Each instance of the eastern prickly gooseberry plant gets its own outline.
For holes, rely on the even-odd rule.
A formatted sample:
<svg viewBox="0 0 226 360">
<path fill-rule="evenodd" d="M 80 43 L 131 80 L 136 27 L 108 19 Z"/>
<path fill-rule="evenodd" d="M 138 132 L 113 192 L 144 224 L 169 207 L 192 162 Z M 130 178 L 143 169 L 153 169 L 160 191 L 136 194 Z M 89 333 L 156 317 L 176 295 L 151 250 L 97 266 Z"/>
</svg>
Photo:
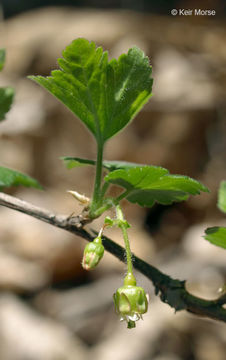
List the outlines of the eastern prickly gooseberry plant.
<svg viewBox="0 0 226 360">
<path fill-rule="evenodd" d="M 79 118 L 93 135 L 96 140 L 97 148 L 97 160 L 83 159 L 76 157 L 62 157 L 68 169 L 79 166 L 88 165 L 94 165 L 96 169 L 95 181 L 91 200 L 75 191 L 71 191 L 72 195 L 85 205 L 85 213 L 90 220 L 98 217 L 111 208 L 115 208 L 116 215 L 114 219 L 106 217 L 103 227 L 94 241 L 86 246 L 82 263 L 84 268 L 91 270 L 98 264 L 103 255 L 102 234 L 105 227 L 117 226 L 121 229 L 125 244 L 127 263 L 127 273 L 125 277 L 123 286 L 118 289 L 114 295 L 115 308 L 122 320 L 126 320 L 129 328 L 135 328 L 135 321 L 139 320 L 147 310 L 148 306 L 147 296 L 143 288 L 136 285 L 136 280 L 133 273 L 132 257 L 127 230 L 129 223 L 125 220 L 121 206 L 121 200 L 126 199 L 141 206 L 152 207 L 156 202 L 166 205 L 188 199 L 189 195 L 198 195 L 201 191 L 208 192 L 207 188 L 199 182 L 186 176 L 176 175 L 171 175 L 167 169 L 158 166 L 144 165 L 119 161 L 103 161 L 104 144 L 130 123 L 135 116 L 151 97 L 153 81 L 151 77 L 152 71 L 149 60 L 139 48 L 135 47 L 131 48 L 127 54 L 123 54 L 117 59 L 108 60 L 108 53 L 103 51 L 102 47 L 96 47 L 95 43 L 79 38 L 71 43 L 63 52 L 63 57 L 58 60 L 60 69 L 52 71 L 51 76 L 30 76 L 29 78 L 41 85 L 55 96 Z M 113 198 L 108 195 L 108 190 L 112 183 L 124 189 L 119 196 Z M 107 171 L 107 175 L 103 178 L 103 168 Z"/>
</svg>

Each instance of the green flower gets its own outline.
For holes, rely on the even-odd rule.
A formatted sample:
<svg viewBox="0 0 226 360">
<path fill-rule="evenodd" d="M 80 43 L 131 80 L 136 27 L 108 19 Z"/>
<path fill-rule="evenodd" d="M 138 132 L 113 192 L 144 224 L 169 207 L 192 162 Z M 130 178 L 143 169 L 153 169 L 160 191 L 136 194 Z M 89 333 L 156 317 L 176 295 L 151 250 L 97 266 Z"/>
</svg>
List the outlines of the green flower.
<svg viewBox="0 0 226 360">
<path fill-rule="evenodd" d="M 148 296 L 145 292 L 143 288 L 135 285 L 125 285 L 120 287 L 113 296 L 115 305 L 116 312 L 120 315 L 120 321 L 127 321 L 127 328 L 133 328 L 136 326 L 135 322 L 140 319 L 142 319 L 142 315 L 147 312 L 148 308 Z"/>
<path fill-rule="evenodd" d="M 102 244 L 102 242 L 100 237 L 97 237 L 91 242 L 87 244 L 84 250 L 84 253 L 82 263 L 83 268 L 87 270 L 91 270 L 95 268 L 98 264 L 103 256 L 104 252 L 104 247 Z"/>
</svg>

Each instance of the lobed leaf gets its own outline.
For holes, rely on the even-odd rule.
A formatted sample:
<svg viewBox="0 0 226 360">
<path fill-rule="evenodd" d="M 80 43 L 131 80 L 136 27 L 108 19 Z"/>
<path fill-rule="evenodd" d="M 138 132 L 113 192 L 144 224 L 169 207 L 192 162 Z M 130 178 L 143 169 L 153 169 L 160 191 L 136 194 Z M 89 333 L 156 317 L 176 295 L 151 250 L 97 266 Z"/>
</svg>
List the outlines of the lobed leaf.
<svg viewBox="0 0 226 360">
<path fill-rule="evenodd" d="M 217 202 L 218 207 L 222 212 L 226 213 L 226 181 L 222 181 L 220 184 L 219 190 L 218 193 L 218 204 Z"/>
<path fill-rule="evenodd" d="M 87 127 L 92 132 L 98 143 L 103 143 L 113 136 L 127 125 L 134 117 L 151 96 L 152 85 L 153 81 L 151 78 L 151 67 L 148 59 L 141 50 L 136 47 L 131 48 L 127 54 L 122 54 L 118 60 L 114 59 L 108 62 L 108 54 L 100 47 L 96 48 L 95 43 L 85 39 L 79 38 L 71 43 L 63 52 L 63 58 L 57 59 L 61 70 L 53 70 L 50 77 L 36 76 L 30 76 L 29 78 L 35 81 L 47 89 L 70 109 Z"/>
<path fill-rule="evenodd" d="M 0 121 L 4 120 L 6 114 L 10 109 L 13 101 L 14 95 L 14 89 L 10 87 L 6 87 L 4 88 L 0 88 Z"/>
<path fill-rule="evenodd" d="M 206 235 L 203 237 L 211 243 L 222 248 L 226 249 L 226 228 L 224 227 L 213 227 L 205 229 L 205 233 Z"/>
<path fill-rule="evenodd" d="M 2 192 L 2 189 L 6 187 L 22 185 L 28 187 L 33 187 L 38 189 L 42 189 L 42 187 L 38 182 L 38 181 L 34 179 L 29 176 L 14 170 L 4 167 L 0 166 L 0 189 Z"/>
<path fill-rule="evenodd" d="M 87 159 L 74 157 L 61 157 L 60 159 L 64 161 L 65 164 L 68 169 L 73 169 L 71 168 L 77 167 L 91 165 L 96 165 L 96 161 L 94 160 Z M 128 169 L 130 168 L 139 166 L 140 165 L 135 163 L 123 161 L 108 161 L 104 160 L 102 164 L 104 168 L 111 172 L 116 170 L 119 169 Z"/>
<path fill-rule="evenodd" d="M 166 205 L 176 202 L 186 200 L 191 195 L 200 194 L 201 191 L 208 192 L 207 188 L 199 182 L 186 176 L 174 175 L 170 175 L 167 169 L 161 167 L 151 166 L 141 166 L 123 170 L 117 170 L 110 173 L 105 177 L 105 181 L 118 185 L 126 189 L 126 193 L 125 196 L 130 202 L 149 207 L 153 206 L 155 202 Z"/>
</svg>

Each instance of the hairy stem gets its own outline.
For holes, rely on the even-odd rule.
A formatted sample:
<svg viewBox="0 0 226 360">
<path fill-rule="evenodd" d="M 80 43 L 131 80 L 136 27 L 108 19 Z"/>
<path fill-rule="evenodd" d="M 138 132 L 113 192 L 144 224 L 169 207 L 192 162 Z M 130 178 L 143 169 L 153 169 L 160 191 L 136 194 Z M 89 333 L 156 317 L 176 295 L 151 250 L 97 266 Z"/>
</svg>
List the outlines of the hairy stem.
<svg viewBox="0 0 226 360">
<path fill-rule="evenodd" d="M 130 246 L 130 244 L 127 231 L 127 227 L 128 227 L 125 221 L 122 210 L 119 204 L 116 207 L 117 218 L 119 221 L 119 227 L 121 228 L 123 235 L 125 245 L 127 262 L 127 273 L 129 274 L 133 274 L 132 256 Z"/>
</svg>

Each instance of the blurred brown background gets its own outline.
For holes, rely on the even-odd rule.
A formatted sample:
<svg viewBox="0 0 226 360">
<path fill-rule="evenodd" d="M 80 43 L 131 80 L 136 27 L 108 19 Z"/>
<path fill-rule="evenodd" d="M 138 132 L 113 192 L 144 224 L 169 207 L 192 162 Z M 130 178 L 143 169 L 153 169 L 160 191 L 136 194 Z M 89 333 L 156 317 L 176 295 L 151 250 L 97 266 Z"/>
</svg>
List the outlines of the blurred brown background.
<svg viewBox="0 0 226 360">
<path fill-rule="evenodd" d="M 0 80 L 1 86 L 10 85 L 16 89 L 15 103 L 6 120 L 0 126 L 0 148 L 1 164 L 35 176 L 45 188 L 45 192 L 20 188 L 8 189 L 9 193 L 59 213 L 79 213 L 81 209 L 65 190 L 72 189 L 90 195 L 92 190 L 93 168 L 66 170 L 59 159 L 62 155 L 95 158 L 95 144 L 91 136 L 79 121 L 52 96 L 25 77 L 31 74 L 47 75 L 57 66 L 56 61 L 64 47 L 77 37 L 84 37 L 95 42 L 109 51 L 110 57 L 117 57 L 134 45 L 143 49 L 153 65 L 154 95 L 132 124 L 114 139 L 110 140 L 105 149 L 105 159 L 130 161 L 167 167 L 171 173 L 185 174 L 202 181 L 212 192 L 191 199 L 187 202 L 165 207 L 157 205 L 150 209 L 144 209 L 124 203 L 127 220 L 133 225 L 131 232 L 132 251 L 175 278 L 188 279 L 188 289 L 196 295 L 211 299 L 218 296 L 218 290 L 225 282 L 225 252 L 207 243 L 202 237 L 205 227 L 226 223 L 226 219 L 216 208 L 217 191 L 220 181 L 226 178 L 226 109 L 225 104 L 226 82 L 226 44 L 225 3 L 220 1 L 168 1 L 153 2 L 149 1 L 97 1 L 45 2 L 45 8 L 41 1 L 2 1 L 2 18 L 0 30 L 0 46 L 7 49 L 7 61 Z M 73 359 L 170 360 L 226 360 L 226 333 L 224 324 L 197 318 L 183 312 L 175 314 L 172 309 L 155 297 L 151 283 L 137 273 L 139 281 L 151 295 L 150 309 L 143 322 L 138 322 L 136 330 L 127 330 L 114 313 L 112 294 L 121 283 L 126 267 L 107 253 L 98 269 L 90 274 L 83 271 L 80 265 L 84 241 L 69 234 L 9 209 L 0 208 L 0 360 L 69 360 Z M 216 16 L 172 16 L 169 11 L 181 8 L 191 9 L 198 8 L 216 10 Z M 107 234 L 122 244 L 119 232 L 110 229 Z M 98 219 L 93 226 L 98 230 L 102 220 Z"/>
</svg>

